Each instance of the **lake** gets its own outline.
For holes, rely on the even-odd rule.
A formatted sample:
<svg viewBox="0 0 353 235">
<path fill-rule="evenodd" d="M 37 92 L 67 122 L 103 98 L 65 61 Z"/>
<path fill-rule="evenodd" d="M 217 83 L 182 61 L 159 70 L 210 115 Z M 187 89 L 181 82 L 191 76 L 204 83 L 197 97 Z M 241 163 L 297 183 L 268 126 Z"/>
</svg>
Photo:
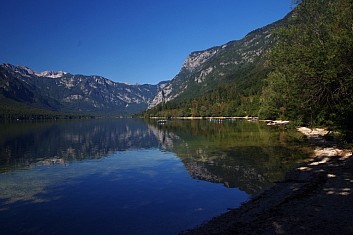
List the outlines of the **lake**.
<svg viewBox="0 0 353 235">
<path fill-rule="evenodd" d="M 191 121 L 172 121 L 161 125 L 152 120 L 147 122 L 140 119 L 101 120 L 67 121 L 19 122 L 0 125 L 0 230 L 2 234 L 176 234 L 181 231 L 191 228 L 225 212 L 230 208 L 235 208 L 252 196 L 270 187 L 274 182 L 282 179 L 286 171 L 293 168 L 309 156 L 301 147 L 301 136 L 294 131 L 279 127 L 268 127 L 262 123 L 242 121 L 227 121 L 216 123 L 205 120 Z"/>
</svg>

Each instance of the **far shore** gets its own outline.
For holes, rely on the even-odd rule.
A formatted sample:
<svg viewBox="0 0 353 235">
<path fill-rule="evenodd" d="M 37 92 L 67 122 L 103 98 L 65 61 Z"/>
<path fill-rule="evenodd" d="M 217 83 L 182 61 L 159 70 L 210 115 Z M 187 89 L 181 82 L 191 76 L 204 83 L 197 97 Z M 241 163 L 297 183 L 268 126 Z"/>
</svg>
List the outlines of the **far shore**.
<svg viewBox="0 0 353 235">
<path fill-rule="evenodd" d="M 178 117 L 180 116 L 172 117 L 165 117 L 156 116 L 152 117 L 148 117 L 151 119 L 160 120 L 160 119 L 167 120 L 241 120 L 241 119 L 254 121 L 269 122 L 284 122 L 281 120 L 263 120 L 256 116 L 211 116 L 203 117 L 199 116 L 193 117 Z"/>
<path fill-rule="evenodd" d="M 164 117 L 150 117 L 150 119 L 154 119 L 160 121 L 166 122 L 168 120 L 208 120 L 216 122 L 222 122 L 225 120 L 245 120 L 255 122 L 253 121 L 263 122 L 267 123 L 268 126 L 280 126 L 287 125 L 291 122 L 290 121 L 282 120 L 262 120 L 255 116 L 244 116 L 246 117 L 234 116 L 230 117 L 226 116 L 219 116 L 215 117 L 211 116 L 213 117 L 168 117 L 170 118 Z"/>
<path fill-rule="evenodd" d="M 297 130 L 307 137 L 309 142 L 316 148 L 310 161 L 287 173 L 284 179 L 268 190 L 246 202 L 240 208 L 232 209 L 226 213 L 211 220 L 194 229 L 185 232 L 185 234 L 353 234 L 353 162 L 352 151 L 349 149 L 342 149 L 338 147 L 337 142 L 331 140 L 327 141 L 323 136 L 329 132 L 324 129 L 313 129 L 301 127 Z"/>
<path fill-rule="evenodd" d="M 171 118 L 165 117 L 160 117 L 156 116 L 154 117 L 150 117 L 150 119 L 172 119 L 189 120 L 199 120 L 216 119 L 224 119 L 222 120 L 231 119 L 258 119 L 258 117 L 245 116 L 245 117 L 225 116 L 219 116 L 215 117 L 215 116 L 204 117 L 200 116 L 192 117 L 169 117 Z"/>
</svg>

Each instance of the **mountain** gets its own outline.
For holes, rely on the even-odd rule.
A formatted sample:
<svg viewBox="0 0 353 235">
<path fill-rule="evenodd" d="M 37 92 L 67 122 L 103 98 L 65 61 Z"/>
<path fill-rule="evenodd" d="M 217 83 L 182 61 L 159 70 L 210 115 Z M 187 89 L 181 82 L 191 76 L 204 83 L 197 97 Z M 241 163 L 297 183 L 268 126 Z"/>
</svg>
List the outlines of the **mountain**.
<svg viewBox="0 0 353 235">
<path fill-rule="evenodd" d="M 239 87 L 243 90 L 253 87 L 259 86 L 259 80 L 265 77 L 266 69 L 264 56 L 269 49 L 273 46 L 276 41 L 273 31 L 286 23 L 291 16 L 291 13 L 283 19 L 259 29 L 252 31 L 241 40 L 231 41 L 223 45 L 210 48 L 206 50 L 193 52 L 188 56 L 181 68 L 179 73 L 168 83 L 164 85 L 150 104 L 148 109 L 152 109 L 160 104 L 165 104 L 171 101 L 175 104 L 186 102 L 191 103 L 192 100 L 205 95 L 211 96 L 211 92 L 222 86 L 226 87 L 235 82 L 237 87 Z M 172 109 L 179 105 L 172 105 Z"/>
<path fill-rule="evenodd" d="M 75 75 L 61 71 L 56 72 L 52 71 L 36 72 L 27 67 L 4 64 L 0 65 L 0 104 L 4 107 L 17 107 L 16 110 L 24 108 L 46 110 L 57 112 L 85 114 L 116 115 L 128 115 L 142 112 L 148 109 L 147 113 L 151 115 L 166 115 L 160 110 L 177 110 L 177 112 L 166 114 L 174 116 L 247 115 L 257 108 L 259 101 L 259 94 L 262 88 L 262 82 L 268 71 L 265 65 L 265 53 L 272 47 L 276 41 L 273 31 L 286 24 L 291 14 L 284 19 L 249 33 L 243 39 L 234 41 L 202 51 L 192 52 L 186 59 L 179 72 L 172 80 L 161 82 L 156 85 L 131 85 L 115 82 L 100 76 L 93 76 Z"/>
<path fill-rule="evenodd" d="M 29 107 L 53 111 L 86 114 L 105 114 L 126 115 L 144 111 L 165 82 L 155 85 L 143 84 L 145 85 L 131 85 L 115 82 L 100 76 L 93 76 L 75 75 L 65 72 L 46 71 L 38 73 L 26 67 L 7 64 L 2 64 L 0 67 L 0 101 L 4 104 L 15 103 Z"/>
</svg>

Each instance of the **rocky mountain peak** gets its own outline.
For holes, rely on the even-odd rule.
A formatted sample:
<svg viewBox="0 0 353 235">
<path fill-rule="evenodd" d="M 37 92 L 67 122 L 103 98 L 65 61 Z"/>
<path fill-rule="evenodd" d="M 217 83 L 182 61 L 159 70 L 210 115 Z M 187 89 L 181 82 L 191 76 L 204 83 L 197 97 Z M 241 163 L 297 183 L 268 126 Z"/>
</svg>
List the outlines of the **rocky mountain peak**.
<svg viewBox="0 0 353 235">
<path fill-rule="evenodd" d="M 21 66 L 9 64 L 2 64 L 1 67 L 9 71 L 11 71 L 26 77 L 31 77 L 36 76 L 40 77 L 59 78 L 66 74 L 69 74 L 66 72 L 60 71 L 56 72 L 51 70 L 40 72 L 36 72 L 29 68 L 25 66 Z"/>
<path fill-rule="evenodd" d="M 36 73 L 35 74 L 36 76 L 41 77 L 57 78 L 59 78 L 68 73 L 66 72 L 60 71 L 56 72 L 52 71 L 42 71 L 44 72 Z"/>
<path fill-rule="evenodd" d="M 204 51 L 192 52 L 187 58 L 184 62 L 182 69 L 184 69 L 190 72 L 192 72 L 206 62 L 215 55 L 216 55 L 219 50 L 218 46 Z"/>
<path fill-rule="evenodd" d="M 10 71 L 12 71 L 21 75 L 27 77 L 33 76 L 35 73 L 34 71 L 25 66 L 20 66 L 9 64 L 2 64 L 0 67 Z"/>
</svg>

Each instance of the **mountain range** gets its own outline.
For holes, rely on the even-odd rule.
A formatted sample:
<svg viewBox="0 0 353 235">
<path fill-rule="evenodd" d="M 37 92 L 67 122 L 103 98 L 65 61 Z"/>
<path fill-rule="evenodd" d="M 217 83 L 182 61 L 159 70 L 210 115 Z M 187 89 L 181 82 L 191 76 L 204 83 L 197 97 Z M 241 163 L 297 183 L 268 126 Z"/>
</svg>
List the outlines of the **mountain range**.
<svg viewBox="0 0 353 235">
<path fill-rule="evenodd" d="M 46 71 L 38 73 L 24 66 L 17 66 L 9 64 L 2 64 L 0 67 L 0 100 L 2 104 L 16 103 L 39 109 L 69 113 L 96 114 L 102 115 L 111 114 L 127 115 L 144 111 L 165 82 L 155 85 L 143 84 L 145 85 L 131 85 L 123 83 L 114 82 L 101 76 L 93 76 L 75 75 L 65 72 Z"/>
<path fill-rule="evenodd" d="M 131 85 L 112 81 L 101 76 L 74 75 L 70 73 L 60 71 L 56 72 L 52 71 L 36 72 L 27 67 L 8 64 L 0 64 L 0 101 L 3 112 L 8 112 L 8 109 L 23 110 L 23 106 L 29 109 L 46 110 L 52 112 L 107 115 L 129 115 L 139 113 L 174 100 L 176 102 L 198 97 L 217 88 L 221 84 L 225 84 L 245 80 L 255 80 L 254 75 L 265 68 L 263 56 L 275 41 L 272 31 L 286 22 L 287 17 L 282 20 L 251 32 L 241 40 L 231 41 L 225 44 L 202 51 L 193 52 L 187 57 L 178 74 L 171 81 L 163 81 L 156 85 L 145 84 L 141 85 Z"/>
</svg>

